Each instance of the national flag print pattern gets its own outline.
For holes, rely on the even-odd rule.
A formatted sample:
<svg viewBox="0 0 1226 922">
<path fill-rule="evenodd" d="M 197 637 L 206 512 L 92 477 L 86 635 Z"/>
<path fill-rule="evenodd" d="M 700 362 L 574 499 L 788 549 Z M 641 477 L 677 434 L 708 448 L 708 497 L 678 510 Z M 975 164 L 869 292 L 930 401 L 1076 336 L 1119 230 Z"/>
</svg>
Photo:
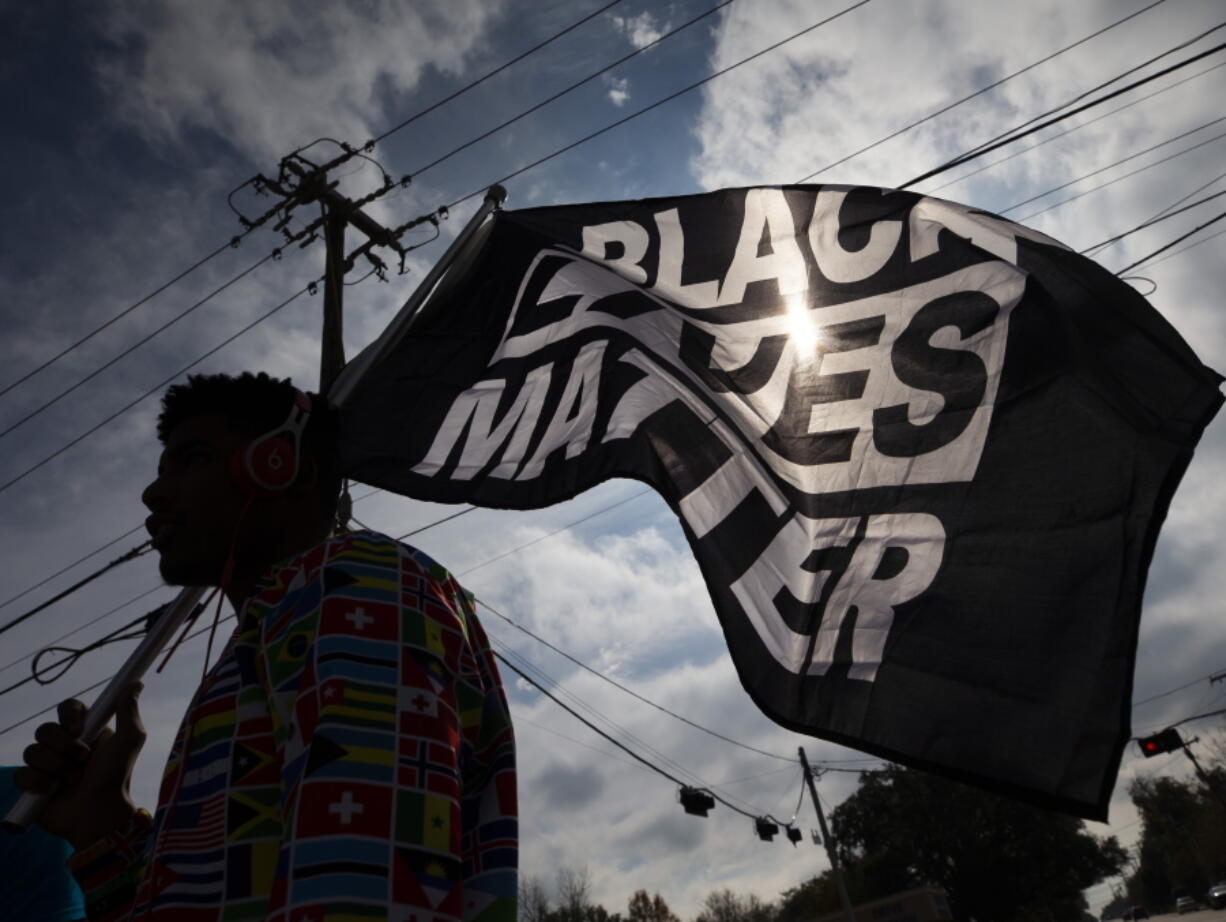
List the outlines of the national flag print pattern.
<svg viewBox="0 0 1226 922">
<path fill-rule="evenodd" d="M 506 702 L 490 648 L 467 595 L 444 569 L 422 553 L 374 532 L 356 532 L 327 542 L 267 572 L 241 611 L 240 623 L 220 659 L 198 689 L 170 753 L 154 818 L 139 813 L 128 826 L 73 856 L 72 866 L 85 891 L 91 919 L 339 922 L 354 919 L 416 919 L 420 922 L 513 922 L 516 913 L 517 823 L 514 746 Z"/>
</svg>

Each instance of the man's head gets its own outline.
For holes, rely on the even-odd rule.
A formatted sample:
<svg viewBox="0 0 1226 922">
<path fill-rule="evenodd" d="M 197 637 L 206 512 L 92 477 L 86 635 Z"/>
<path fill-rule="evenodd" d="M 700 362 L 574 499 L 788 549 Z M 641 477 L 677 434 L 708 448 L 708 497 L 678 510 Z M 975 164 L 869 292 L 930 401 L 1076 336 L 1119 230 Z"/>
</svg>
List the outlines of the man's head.
<svg viewBox="0 0 1226 922">
<path fill-rule="evenodd" d="M 247 373 L 234 377 L 228 375 L 192 376 L 185 385 L 174 385 L 164 394 L 157 432 L 163 448 L 156 479 L 141 497 L 152 513 L 146 523 L 161 557 L 161 574 L 168 583 L 179 585 L 218 585 L 238 520 L 248 504 L 249 496 L 231 474 L 232 457 L 252 440 L 283 425 L 295 403 L 295 390 L 289 381 Z M 235 581 L 238 586 L 255 579 L 270 563 L 313 545 L 327 535 L 334 516 L 341 481 L 336 446 L 336 412 L 320 397 L 312 397 L 310 417 L 299 446 L 298 477 L 287 490 L 252 499 L 235 543 Z"/>
</svg>

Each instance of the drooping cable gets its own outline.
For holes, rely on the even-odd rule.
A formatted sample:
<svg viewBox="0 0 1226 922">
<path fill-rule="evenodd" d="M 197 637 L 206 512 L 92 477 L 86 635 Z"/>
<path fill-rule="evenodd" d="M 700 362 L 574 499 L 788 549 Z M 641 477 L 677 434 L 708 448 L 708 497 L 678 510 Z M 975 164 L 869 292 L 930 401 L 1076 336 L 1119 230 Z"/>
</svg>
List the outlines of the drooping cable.
<svg viewBox="0 0 1226 922">
<path fill-rule="evenodd" d="M 696 24 L 731 4 L 735 0 L 722 0 L 715 6 L 660 35 L 652 41 L 639 47 L 544 99 L 425 164 L 411 171 L 413 176 L 420 176 L 476 144 L 547 106 L 577 89 L 593 81 L 639 55 L 643 54 L 682 31 Z"/>
<path fill-rule="evenodd" d="M 495 181 L 498 185 L 503 184 L 579 146 L 653 110 L 797 39 L 867 4 L 872 0 L 859 0 L 849 6 L 826 18 L 796 32 L 766 47 L 625 116 L 591 133 L 521 167 Z M 459 205 L 486 192 L 491 183 L 485 183 L 478 189 L 448 204 L 448 208 L 453 209 Z"/>
<path fill-rule="evenodd" d="M 1190 129 L 1171 136 L 1163 141 L 1126 156 L 1107 165 L 1017 202 L 1005 208 L 999 210 L 999 214 L 1005 214 L 1084 180 L 1100 174 L 1119 165 L 1126 163 L 1197 133 L 1211 126 L 1226 121 L 1226 116 L 1221 116 Z M 1224 136 L 1219 135 L 1202 143 L 1209 143 Z"/>
<path fill-rule="evenodd" d="M 1133 234 L 1213 200 L 1226 194 L 1226 189 L 1165 214 L 1148 220 L 1112 237 L 1079 251 L 1082 254 L 1086 254 L 1092 250 L 1098 249 L 1125 238 Z"/>
<path fill-rule="evenodd" d="M 148 552 L 151 548 L 151 542 L 147 541 L 131 549 L 98 570 L 88 575 L 71 586 L 19 616 L 0 626 L 0 634 L 4 633 L 78 590 L 115 567 L 134 559 Z"/>
<path fill-rule="evenodd" d="M 262 266 L 277 257 L 270 253 L 220 285 L 179 313 L 130 345 L 122 351 L 46 401 L 0 431 L 0 439 L 8 435 L 21 426 L 33 419 L 96 377 L 229 288 Z"/>
<path fill-rule="evenodd" d="M 680 787 L 688 786 L 685 782 L 641 755 L 597 726 L 568 705 L 561 701 L 536 680 L 520 669 L 499 652 L 495 651 L 494 655 L 507 667 L 572 716 L 598 735 L 653 771 L 661 775 Z M 752 819 L 756 819 L 761 815 L 743 809 L 731 803 L 721 795 L 713 791 L 708 791 L 716 800 L 735 812 Z M 0 730 L 0 734 L 7 731 Z"/>
<path fill-rule="evenodd" d="M 23 471 L 0 485 L 1 494 L 115 419 L 149 397 L 160 392 L 163 388 L 291 303 L 318 285 L 318 281 L 313 281 L 261 315 L 196 359 L 116 411 Z"/>
<path fill-rule="evenodd" d="M 1201 148 L 1226 138 L 1226 132 L 1189 146 L 1150 163 L 1063 199 L 1014 220 L 1020 224 L 1092 193 L 1111 186 L 1193 152 Z"/>
<path fill-rule="evenodd" d="M 1006 131 L 986 140 L 967 153 L 978 150 L 1012 133 L 1057 113 L 1097 92 L 1106 88 L 1162 59 L 1187 48 L 1204 38 L 1226 27 L 1226 21 L 1203 31 L 1124 71 L 1088 89 L 1050 109 L 1038 114 Z"/>
<path fill-rule="evenodd" d="M 143 522 L 86 554 L 12 596 L 0 603 L 0 609 L 21 598 L 82 563 L 145 527 Z"/>
<path fill-rule="evenodd" d="M 949 103 L 918 119 L 857 150 L 829 163 L 799 179 L 796 184 L 802 184 L 827 171 L 867 152 L 963 104 L 980 96 L 1025 73 L 1119 26 L 1161 4 L 1164 0 L 1156 1 L 1134 12 L 999 79 L 976 90 L 968 95 Z"/>
<path fill-rule="evenodd" d="M 964 163 L 970 162 L 991 152 L 1011 144 L 1080 113 L 1089 110 L 1128 92 L 1205 58 L 1226 48 L 1226 43 L 1220 43 L 1211 48 L 1121 88 L 1024 130 L 1013 129 L 1001 140 L 985 145 L 959 156 L 896 187 L 903 190 Z"/>
<path fill-rule="evenodd" d="M 364 146 L 364 150 L 406 127 L 422 117 L 450 102 L 538 51 L 617 5 L 622 0 L 613 0 L 570 25 L 555 33 L 519 55 L 502 64 L 444 98 L 395 125 L 369 141 Z"/>
<path fill-rule="evenodd" d="M 1116 271 L 1115 275 L 1119 276 L 1128 271 L 1135 268 L 1193 236 L 1200 231 L 1226 218 L 1226 210 L 1208 221 L 1201 224 L 1147 255 Z"/>
<path fill-rule="evenodd" d="M 1226 66 L 1226 62 L 1222 62 L 1190 76 L 1186 77 L 1152 93 L 1141 96 L 1124 104 L 1043 139 L 1030 146 L 1013 152 L 997 160 L 980 166 L 942 184 L 925 191 L 924 194 L 930 195 L 1001 165 L 1011 160 L 1029 153 L 1045 145 L 1082 130 L 1096 123 L 1177 88 Z"/>
<path fill-rule="evenodd" d="M 691 727 L 723 741 L 760 755 L 795 764 L 797 759 L 778 755 L 739 741 L 695 722 L 655 702 L 602 673 L 512 619 L 478 597 L 475 602 L 505 622 L 591 674 L 614 686 L 623 692 Z"/>
</svg>

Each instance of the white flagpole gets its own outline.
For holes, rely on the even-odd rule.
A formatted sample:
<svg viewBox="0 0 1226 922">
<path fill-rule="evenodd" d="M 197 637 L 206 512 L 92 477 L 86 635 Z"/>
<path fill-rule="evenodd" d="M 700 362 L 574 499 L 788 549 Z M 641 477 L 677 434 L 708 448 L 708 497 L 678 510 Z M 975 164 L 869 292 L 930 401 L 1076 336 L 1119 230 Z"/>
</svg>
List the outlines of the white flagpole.
<svg viewBox="0 0 1226 922">
<path fill-rule="evenodd" d="M 506 190 L 496 184 L 489 189 L 482 205 L 435 264 L 385 331 L 366 352 L 340 374 L 329 392 L 329 401 L 339 407 L 354 390 L 366 371 L 404 336 L 417 312 L 446 270 L 457 258 L 485 218 L 505 201 Z M 91 743 L 113 716 L 120 695 L 126 687 L 143 676 L 201 599 L 208 587 L 185 587 L 156 620 L 141 642 L 87 711 L 81 738 Z M 48 798 L 44 795 L 25 792 L 16 801 L 0 825 L 9 832 L 20 833 L 36 820 Z"/>
</svg>

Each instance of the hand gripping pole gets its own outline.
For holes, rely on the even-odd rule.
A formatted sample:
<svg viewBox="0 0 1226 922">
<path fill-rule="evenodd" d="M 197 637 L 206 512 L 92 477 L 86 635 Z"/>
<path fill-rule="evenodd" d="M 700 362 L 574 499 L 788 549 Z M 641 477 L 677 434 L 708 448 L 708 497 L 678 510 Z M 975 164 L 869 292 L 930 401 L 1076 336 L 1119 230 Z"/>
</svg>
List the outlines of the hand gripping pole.
<svg viewBox="0 0 1226 922">
<path fill-rule="evenodd" d="M 81 738 L 91 745 L 113 715 L 120 696 L 126 687 L 143 676 L 197 605 L 208 587 L 188 587 L 183 589 L 155 621 L 141 642 L 87 711 Z M 24 792 L 11 808 L 3 821 L 3 828 L 10 832 L 23 832 L 38 816 L 49 796 Z"/>
</svg>

